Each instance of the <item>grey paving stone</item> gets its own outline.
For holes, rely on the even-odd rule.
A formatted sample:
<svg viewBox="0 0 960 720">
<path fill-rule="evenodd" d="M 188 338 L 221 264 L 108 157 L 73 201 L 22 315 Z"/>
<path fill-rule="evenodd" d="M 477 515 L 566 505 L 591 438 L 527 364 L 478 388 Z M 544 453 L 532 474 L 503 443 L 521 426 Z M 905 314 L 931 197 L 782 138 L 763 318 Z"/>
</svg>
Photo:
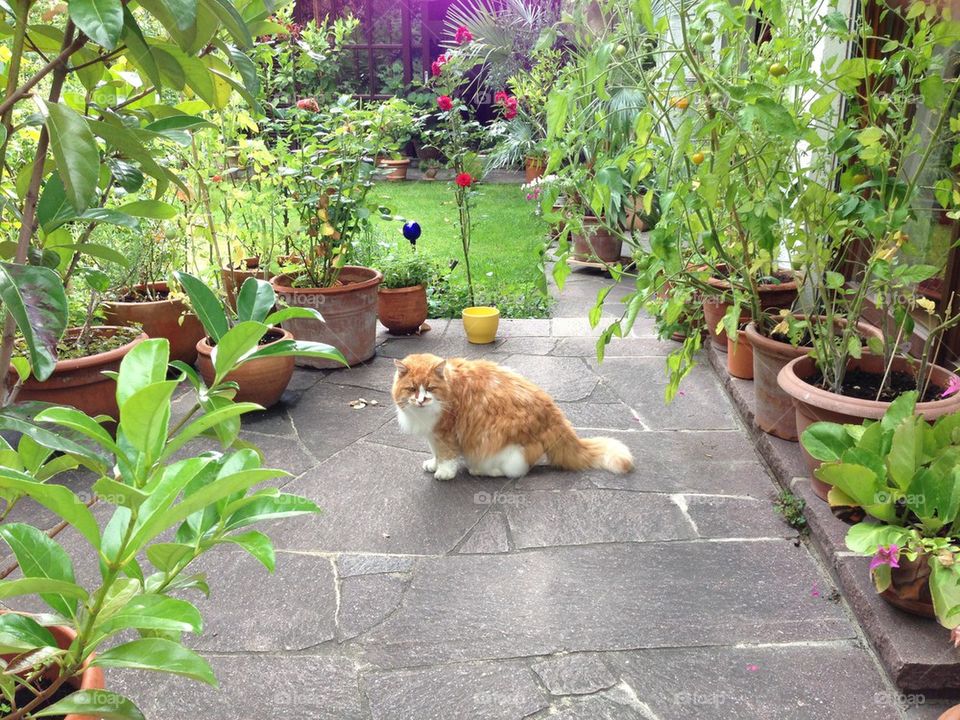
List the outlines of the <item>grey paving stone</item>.
<svg viewBox="0 0 960 720">
<path fill-rule="evenodd" d="M 341 578 L 372 574 L 387 573 L 400 573 L 409 571 L 413 566 L 414 558 L 410 557 L 387 555 L 368 555 L 342 554 L 337 559 L 337 565 L 338 573 Z"/>
<path fill-rule="evenodd" d="M 619 430 L 635 427 L 641 429 L 639 423 L 628 406 L 621 402 L 607 403 L 597 403 L 588 401 L 580 402 L 558 402 L 557 404 L 575 428 L 585 428 Z"/>
<path fill-rule="evenodd" d="M 263 452 L 264 458 L 263 466 L 285 470 L 295 477 L 317 464 L 317 459 L 301 443 L 296 435 L 286 436 L 265 435 L 241 431 L 241 439 L 254 444 Z"/>
<path fill-rule="evenodd" d="M 605 656 L 609 664 L 634 690 L 637 696 L 658 720 L 732 720 L 808 720 L 821 719 L 893 720 L 899 716 L 895 709 L 885 703 L 887 687 L 876 672 L 868 655 L 853 644 L 837 643 L 811 647 L 803 646 L 643 650 Z"/>
<path fill-rule="evenodd" d="M 150 720 L 249 720 L 254 717 L 275 720 L 368 720 L 360 698 L 356 669 L 352 661 L 341 657 L 237 655 L 208 657 L 221 684 L 220 688 L 212 688 L 184 678 L 156 673 L 111 670 L 108 675 L 109 688 L 133 699 Z"/>
<path fill-rule="evenodd" d="M 497 338 L 520 337 L 549 337 L 551 333 L 551 321 L 547 319 L 507 319 L 501 318 L 498 325 Z M 452 320 L 444 334 L 445 338 L 460 337 L 465 337 L 462 321 Z"/>
<path fill-rule="evenodd" d="M 636 338 L 629 337 L 625 338 L 613 338 L 605 348 L 604 353 L 605 358 L 622 357 L 663 357 L 677 349 L 678 345 L 672 342 L 663 340 L 653 337 L 646 337 Z M 596 339 L 584 337 L 562 337 L 558 341 L 551 354 L 559 356 L 579 356 L 592 359 L 596 368 Z M 602 370 L 603 364 L 598 365 Z"/>
<path fill-rule="evenodd" d="M 334 638 L 335 634 L 336 590 L 332 564 L 327 558 L 278 552 L 275 572 L 271 576 L 262 565 L 242 551 L 210 552 L 198 561 L 196 570 L 206 573 L 211 590 L 210 599 L 193 600 L 205 619 L 204 633 L 188 644 L 202 652 L 279 651 L 302 650 Z"/>
<path fill-rule="evenodd" d="M 485 345 L 476 345 L 469 343 L 463 335 L 444 336 L 430 334 L 423 336 L 391 339 L 384 345 L 380 354 L 389 358 L 402 358 L 410 354 L 423 353 L 431 353 L 445 358 L 454 357 L 463 357 L 471 359 L 485 358 L 502 352 L 502 348 L 510 341 L 505 338 L 499 338 L 492 343 Z"/>
<path fill-rule="evenodd" d="M 368 574 L 344 578 L 340 584 L 340 598 L 337 614 L 338 637 L 342 640 L 354 638 L 382 621 L 390 612 L 394 611 L 402 600 L 406 579 L 396 574 Z"/>
<path fill-rule="evenodd" d="M 558 340 L 551 337 L 507 337 L 497 346 L 497 352 L 505 354 L 552 355 Z"/>
<path fill-rule="evenodd" d="M 805 549 L 784 541 L 743 543 L 681 542 L 558 548 L 503 555 L 452 556 L 420 559 L 400 609 L 361 639 L 365 654 L 371 661 L 386 667 L 425 663 L 552 654 L 561 651 L 595 651 L 663 646 L 814 641 L 853 637 L 854 632 L 839 606 L 810 597 L 809 587 L 820 575 Z"/>
<path fill-rule="evenodd" d="M 500 512 L 489 512 L 484 515 L 473 529 L 467 539 L 460 547 L 458 553 L 463 554 L 504 553 L 510 551 L 509 533 L 505 516 Z"/>
<path fill-rule="evenodd" d="M 421 469 L 425 454 L 363 442 L 351 447 L 349 452 L 336 455 L 285 486 L 284 490 L 311 498 L 323 508 L 323 515 L 306 517 L 280 527 L 272 533 L 279 547 L 294 550 L 415 554 L 445 553 L 452 549 L 489 507 L 476 501 L 476 493 L 492 493 L 503 487 L 503 480 L 470 478 L 464 470 L 451 481 L 438 481 Z"/>
<path fill-rule="evenodd" d="M 644 708 L 636 703 L 630 692 L 619 688 L 615 688 L 596 695 L 571 699 L 564 703 L 558 712 L 550 716 L 554 720 L 649 720 L 650 715 L 646 713 Z"/>
<path fill-rule="evenodd" d="M 681 510 L 668 496 L 648 493 L 585 489 L 562 492 L 540 491 L 517 493 L 515 502 L 505 504 L 504 509 L 516 547 L 522 548 L 621 542 L 647 542 L 655 540 L 691 539 L 698 536 Z"/>
<path fill-rule="evenodd" d="M 265 410 L 253 412 L 243 417 L 242 423 L 244 430 L 265 434 L 289 437 L 294 434 L 294 429 L 286 408 L 286 400 L 293 400 L 297 396 L 287 391 L 279 403 Z"/>
<path fill-rule="evenodd" d="M 582 315 L 571 317 L 554 317 L 551 321 L 551 335 L 555 337 L 599 337 L 615 318 L 608 316 L 600 321 L 596 327 L 591 327 L 587 315 L 590 309 L 586 307 Z M 656 338 L 657 334 L 654 321 L 650 318 L 638 317 L 633 327 L 626 337 L 643 338 Z"/>
<path fill-rule="evenodd" d="M 296 367 L 286 392 L 291 393 L 298 393 L 309 389 L 322 380 L 330 371 L 317 369 Z"/>
<path fill-rule="evenodd" d="M 304 393 L 296 405 L 288 410 L 297 430 L 300 440 L 315 458 L 323 460 L 377 429 L 396 415 L 392 399 L 388 394 L 367 389 L 337 385 L 323 381 Z M 361 397 L 378 400 L 378 405 L 355 409 L 349 403 Z"/>
<path fill-rule="evenodd" d="M 621 399 L 637 412 L 646 427 L 659 430 L 676 429 L 695 430 L 718 429 L 735 429 L 739 427 L 734 410 L 716 377 L 709 366 L 701 365 L 694 368 L 681 384 L 681 393 L 668 405 L 664 405 L 664 392 L 667 382 L 664 361 L 659 358 L 610 358 L 604 361 L 601 372 Z"/>
<path fill-rule="evenodd" d="M 549 705 L 529 669 L 514 663 L 470 663 L 420 669 L 365 673 L 362 678 L 363 689 L 370 702 L 370 709 L 373 720 L 499 720 L 525 718 Z"/>
<path fill-rule="evenodd" d="M 534 663 L 532 668 L 552 695 L 577 695 L 588 694 L 612 687 L 618 680 L 597 654 L 579 653 L 553 657 Z"/>
<path fill-rule="evenodd" d="M 364 441 L 412 451 L 420 453 L 430 453 L 429 445 L 426 439 L 420 436 L 402 432 L 394 416 L 374 431 L 365 437 Z M 391 407 L 393 407 L 391 399 Z"/>
<path fill-rule="evenodd" d="M 700 495 L 683 495 L 683 500 L 686 504 L 687 513 L 695 524 L 700 537 L 709 538 L 797 537 L 797 531 L 790 527 L 774 509 L 772 503 L 772 498 L 764 500 L 749 498 Z"/>
<path fill-rule="evenodd" d="M 393 358 L 377 355 L 368 361 L 352 367 L 333 369 L 325 379 L 325 383 L 374 390 L 389 394 L 391 390 L 396 367 Z"/>
<path fill-rule="evenodd" d="M 597 385 L 599 379 L 588 370 L 582 359 L 531 355 L 512 355 L 503 363 L 510 369 L 522 375 L 549 393 L 557 401 L 574 401 L 588 398 Z"/>
</svg>

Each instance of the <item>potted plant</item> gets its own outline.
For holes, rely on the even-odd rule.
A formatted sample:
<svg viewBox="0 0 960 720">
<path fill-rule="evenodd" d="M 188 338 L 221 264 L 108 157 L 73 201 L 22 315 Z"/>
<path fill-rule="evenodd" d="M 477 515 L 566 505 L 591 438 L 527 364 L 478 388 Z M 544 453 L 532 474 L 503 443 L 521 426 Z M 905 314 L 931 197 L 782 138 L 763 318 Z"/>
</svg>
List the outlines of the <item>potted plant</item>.
<svg viewBox="0 0 960 720">
<path fill-rule="evenodd" d="M 296 341 L 290 332 L 279 327 L 280 323 L 294 318 L 323 319 L 319 312 L 311 308 L 289 307 L 274 311 L 276 296 L 271 284 L 258 278 L 246 278 L 236 298 L 236 311 L 232 312 L 200 279 L 183 272 L 176 272 L 175 276 L 184 289 L 201 320 L 206 333 L 196 344 L 198 355 L 197 367 L 205 383 L 215 389 L 231 383 L 236 383 L 235 400 L 255 403 L 267 408 L 279 401 L 293 374 L 295 357 L 309 357 L 347 364 L 339 350 L 324 343 Z"/>
<path fill-rule="evenodd" d="M 828 485 L 831 505 L 858 505 L 870 518 L 852 526 L 846 536 L 847 547 L 855 553 L 873 557 L 870 568 L 878 592 L 890 603 L 911 613 L 933 617 L 950 630 L 960 626 L 960 581 L 958 515 L 960 447 L 955 430 L 960 427 L 960 413 L 944 416 L 932 425 L 915 413 L 917 393 L 903 393 L 879 420 L 852 427 L 823 422 L 811 426 L 804 432 L 804 444 L 821 454 L 836 456 L 819 467 L 815 476 Z"/>
<path fill-rule="evenodd" d="M 438 159 L 434 158 L 428 158 L 420 161 L 419 167 L 423 174 L 423 180 L 428 181 L 435 181 L 440 168 L 440 163 Z"/>
<path fill-rule="evenodd" d="M 322 309 L 323 319 L 291 318 L 283 326 L 299 339 L 325 343 L 338 348 L 351 366 L 373 357 L 376 348 L 377 292 L 382 276 L 378 270 L 348 264 L 368 226 L 374 209 L 368 206 L 367 197 L 375 172 L 373 161 L 382 147 L 389 144 L 388 129 L 389 114 L 383 107 L 369 109 L 345 96 L 321 113 L 306 111 L 289 130 L 299 136 L 298 146 L 284 161 L 284 180 L 287 193 L 299 224 L 289 239 L 293 257 L 271 281 L 281 301 L 290 306 Z M 339 362 L 302 356 L 295 361 L 299 364 L 319 368 L 338 367 Z"/>
<path fill-rule="evenodd" d="M 39 615 L 11 612 L 0 615 L 6 671 L 18 680 L 0 684 L 4 720 L 57 716 L 143 719 L 143 714 L 129 699 L 101 687 L 103 668 L 127 668 L 175 674 L 213 685 L 217 682 L 209 663 L 182 643 L 182 634 L 201 632 L 202 619 L 197 607 L 183 596 L 192 591 L 209 592 L 203 575 L 189 574 L 194 562 L 212 549 L 226 544 L 244 549 L 272 572 L 276 557 L 268 536 L 253 528 L 262 521 L 318 512 L 313 502 L 263 485 L 268 480 L 288 476 L 283 470 L 261 467 L 261 453 L 239 439 L 240 417 L 259 406 L 231 401 L 226 390 L 206 390 L 185 363 L 174 362 L 180 377 L 167 381 L 169 344 L 165 339 L 146 339 L 123 359 L 116 377 L 116 402 L 122 407 L 115 440 L 95 418 L 72 408 L 53 406 L 42 410 L 24 429 L 43 452 L 54 451 L 91 469 L 99 479 L 94 485 L 99 507 L 115 509 L 103 528 L 82 498 L 66 486 L 46 483 L 42 474 L 5 464 L 0 471 L 0 491 L 25 495 L 45 506 L 82 538 L 71 554 L 39 528 L 20 522 L 2 524 L 0 535 L 18 562 L 21 577 L 0 581 L 0 592 L 5 598 L 34 597 L 50 611 Z M 196 404 L 182 420 L 170 427 L 172 396 L 187 378 L 196 386 Z M 90 563 L 103 569 L 89 585 L 78 582 L 74 570 L 78 552 L 88 552 Z M 191 443 L 207 432 L 217 435 L 223 451 L 191 454 Z"/>
<path fill-rule="evenodd" d="M 734 337 L 728 335 L 726 339 L 727 345 L 727 367 L 730 375 L 738 379 L 754 380 L 754 356 L 753 349 L 746 336 L 742 323 Z"/>
<path fill-rule="evenodd" d="M 409 335 L 419 332 L 428 315 L 427 288 L 439 278 L 439 270 L 435 262 L 417 252 L 414 245 L 412 251 L 392 253 L 378 263 L 378 268 L 383 274 L 383 281 L 378 289 L 378 316 L 381 323 L 394 335 Z"/>
<path fill-rule="evenodd" d="M 383 120 L 385 132 L 389 142 L 384 143 L 379 158 L 379 164 L 388 171 L 384 177 L 385 180 L 393 182 L 404 181 L 411 162 L 411 158 L 402 156 L 402 150 L 410 141 L 417 126 L 414 116 L 414 107 L 404 99 L 395 97 L 383 102 L 380 109 L 380 115 Z"/>
<path fill-rule="evenodd" d="M 472 223 L 471 211 L 475 205 L 483 165 L 476 152 L 471 149 L 472 140 L 481 132 L 479 125 L 472 117 L 472 109 L 454 94 L 463 81 L 464 68 L 473 64 L 467 55 L 452 51 L 441 56 L 433 64 L 433 85 L 439 93 L 437 100 L 440 122 L 437 132 L 440 139 L 439 146 L 454 173 L 453 187 L 458 213 L 458 223 L 470 306 L 462 309 L 462 317 L 468 341 L 475 344 L 488 344 L 495 340 L 500 314 L 496 307 L 476 305 L 470 254 Z"/>
</svg>

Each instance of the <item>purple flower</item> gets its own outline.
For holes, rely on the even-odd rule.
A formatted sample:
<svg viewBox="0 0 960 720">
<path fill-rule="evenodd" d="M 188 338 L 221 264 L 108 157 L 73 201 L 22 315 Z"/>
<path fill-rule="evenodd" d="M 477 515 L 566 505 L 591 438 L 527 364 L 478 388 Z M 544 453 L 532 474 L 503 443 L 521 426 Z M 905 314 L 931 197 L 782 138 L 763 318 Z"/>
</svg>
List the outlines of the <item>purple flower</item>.
<svg viewBox="0 0 960 720">
<path fill-rule="evenodd" d="M 878 550 L 871 560 L 869 567 L 871 572 L 882 565 L 887 565 L 893 568 L 899 568 L 899 556 L 900 548 L 897 544 L 892 544 L 885 549 L 882 545 L 878 545 Z"/>
<path fill-rule="evenodd" d="M 815 583 L 812 588 L 811 591 L 811 596 L 814 598 L 820 598 L 822 595 L 820 590 L 817 584 Z"/>
<path fill-rule="evenodd" d="M 960 391 L 960 378 L 956 375 L 951 375 L 950 379 L 946 388 L 940 397 L 945 398 L 953 395 Z"/>
</svg>

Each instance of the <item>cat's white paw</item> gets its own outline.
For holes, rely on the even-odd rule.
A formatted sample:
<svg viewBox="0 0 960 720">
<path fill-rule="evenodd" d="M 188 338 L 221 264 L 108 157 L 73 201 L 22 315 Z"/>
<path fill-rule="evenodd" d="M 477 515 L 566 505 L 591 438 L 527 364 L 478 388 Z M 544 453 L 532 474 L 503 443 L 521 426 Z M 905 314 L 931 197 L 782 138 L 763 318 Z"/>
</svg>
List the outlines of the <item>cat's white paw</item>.
<svg viewBox="0 0 960 720">
<path fill-rule="evenodd" d="M 438 480 L 449 480 L 455 477 L 457 473 L 458 465 L 457 460 L 449 460 L 447 461 L 438 462 L 434 476 Z"/>
<path fill-rule="evenodd" d="M 422 466 L 424 471 L 429 472 L 435 472 L 437 468 L 437 462 L 436 458 L 431 458 L 423 462 Z"/>
</svg>

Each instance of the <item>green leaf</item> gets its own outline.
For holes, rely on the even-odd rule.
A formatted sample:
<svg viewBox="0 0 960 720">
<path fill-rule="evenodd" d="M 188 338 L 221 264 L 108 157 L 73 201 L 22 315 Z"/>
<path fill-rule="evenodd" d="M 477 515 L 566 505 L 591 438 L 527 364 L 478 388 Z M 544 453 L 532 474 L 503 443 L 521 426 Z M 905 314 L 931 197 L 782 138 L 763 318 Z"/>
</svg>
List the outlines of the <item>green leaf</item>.
<svg viewBox="0 0 960 720">
<path fill-rule="evenodd" d="M 11 580 L 0 581 L 0 599 L 27 595 L 50 594 L 55 594 L 61 597 L 84 601 L 88 600 L 88 593 L 84 588 L 72 582 L 44 578 L 28 577 Z M 8 616 L 0 614 L 0 621 Z M 1 621 L 0 623 L 0 632 L 3 628 Z"/>
<path fill-rule="evenodd" d="M 278 357 L 287 356 L 320 358 L 339 362 L 346 366 L 347 362 L 340 350 L 324 343 L 292 340 L 281 340 L 260 347 L 245 358 L 243 362 L 269 357 Z"/>
<path fill-rule="evenodd" d="M 178 213 L 177 208 L 165 202 L 157 200 L 140 200 L 125 204 L 117 209 L 121 212 L 137 217 L 161 220 L 175 217 Z"/>
<path fill-rule="evenodd" d="M 245 550 L 252 556 L 263 564 L 266 569 L 272 573 L 275 568 L 275 551 L 271 540 L 264 534 L 258 531 L 251 531 L 242 534 L 226 536 L 221 542 L 236 544 Z"/>
<path fill-rule="evenodd" d="M 134 597 L 104 622 L 97 627 L 97 632 L 104 636 L 127 629 L 175 632 L 184 632 L 201 633 L 203 627 L 201 615 L 194 605 L 187 601 L 162 595 L 148 594 Z"/>
<path fill-rule="evenodd" d="M 99 549 L 100 543 L 99 526 L 89 509 L 72 490 L 64 486 L 33 481 L 29 476 L 0 466 L 0 488 L 12 489 L 29 497 L 72 525 L 95 549 Z"/>
<path fill-rule="evenodd" d="M 72 583 L 76 583 L 71 561 L 66 552 L 55 542 L 39 529 L 23 523 L 0 525 L 0 536 L 10 547 L 17 559 L 21 571 L 26 578 L 47 578 Z M 54 610 L 64 616 L 74 617 L 76 610 L 76 599 L 67 597 L 57 593 L 42 593 L 41 598 Z"/>
<path fill-rule="evenodd" d="M 114 505 L 118 505 L 132 509 L 138 508 L 150 496 L 131 486 L 107 477 L 102 477 L 94 483 L 92 488 L 100 500 Z"/>
<path fill-rule="evenodd" d="M 169 357 L 169 341 L 164 338 L 144 340 L 138 344 L 122 359 L 117 380 L 117 403 L 122 408 L 131 397 L 139 391 L 151 385 L 162 382 L 166 376 Z"/>
<path fill-rule="evenodd" d="M 35 416 L 35 422 L 51 422 L 70 429 L 85 437 L 93 440 L 110 453 L 121 455 L 121 451 L 109 433 L 97 422 L 81 411 L 71 407 L 53 406 L 43 410 Z"/>
<path fill-rule="evenodd" d="M 273 520 L 307 514 L 314 514 L 323 512 L 314 502 L 302 497 L 273 491 L 273 494 L 257 494 L 242 498 L 227 506 L 223 514 L 230 516 L 225 524 L 225 530 L 230 531 L 269 520 Z"/>
<path fill-rule="evenodd" d="M 260 405 L 253 403 L 230 403 L 210 411 L 193 421 L 169 441 L 159 460 L 165 460 L 172 456 L 189 441 L 198 436 L 207 430 L 246 413 L 262 409 Z"/>
<path fill-rule="evenodd" d="M 264 322 L 276 303 L 275 293 L 270 283 L 264 280 L 249 276 L 244 282 L 236 298 L 237 316 L 238 321 L 247 321 Z"/>
<path fill-rule="evenodd" d="M 231 46 L 228 47 L 230 59 L 233 66 L 240 75 L 244 86 L 252 97 L 257 97 L 260 92 L 260 88 L 259 73 L 256 64 L 243 52 Z"/>
<path fill-rule="evenodd" d="M 909 531 L 901 527 L 865 522 L 861 522 L 851 527 L 847 533 L 845 541 L 847 548 L 853 552 L 871 556 L 875 554 L 879 546 L 888 547 L 893 544 L 904 547 L 909 536 Z"/>
<path fill-rule="evenodd" d="M 931 576 L 929 583 L 935 613 L 939 622 L 946 627 L 953 628 L 960 626 L 960 614 L 956 614 L 956 609 L 960 604 L 960 575 L 952 568 L 945 567 L 934 558 L 930 559 Z"/>
<path fill-rule="evenodd" d="M 311 319 L 323 322 L 323 316 L 316 310 L 312 308 L 290 306 L 281 309 L 275 312 L 270 314 L 262 320 L 266 325 L 275 326 L 289 319 Z"/>
<path fill-rule="evenodd" d="M 32 617 L 15 613 L 6 613 L 0 616 L 0 653 L 20 653 L 43 647 L 58 647 L 56 640 L 47 628 L 42 626 Z M 14 583 L 0 583 L 0 592 L 4 589 Z M 27 590 L 22 593 L 17 592 L 12 594 L 31 594 L 34 590 Z M 40 582 L 32 579 L 13 582 Z"/>
<path fill-rule="evenodd" d="M 880 422 L 882 428 L 886 431 L 893 431 L 907 418 L 913 416 L 918 395 L 917 391 L 911 391 L 902 394 L 890 404 Z"/>
<path fill-rule="evenodd" d="M 816 459 L 826 462 L 839 461 L 844 452 L 854 446 L 854 442 L 843 426 L 835 423 L 825 422 L 818 422 L 810 425 L 801 435 L 801 443 L 808 453 Z"/>
<path fill-rule="evenodd" d="M 174 275 L 190 299 L 191 305 L 201 322 L 209 337 L 216 343 L 228 332 L 228 325 L 224 305 L 208 287 L 199 279 L 185 272 L 176 271 Z"/>
<path fill-rule="evenodd" d="M 111 720 L 146 720 L 146 718 L 133 702 L 126 698 L 110 691 L 99 689 L 88 689 L 75 692 L 63 699 L 39 711 L 31 713 L 31 717 L 62 717 L 68 715 L 73 715 Z"/>
<path fill-rule="evenodd" d="M 129 668 L 169 673 L 188 677 L 216 687 L 218 683 L 208 663 L 198 655 L 178 643 L 159 638 L 141 638 L 106 650 L 98 654 L 91 662 L 91 666 L 110 668 Z"/>
<path fill-rule="evenodd" d="M 209 10 L 213 12 L 240 47 L 249 49 L 253 44 L 253 39 L 247 25 L 230 0 L 204 0 Z"/>
<path fill-rule="evenodd" d="M 123 30 L 124 16 L 121 0 L 69 0 L 68 5 L 70 17 L 79 29 L 85 33 L 91 40 L 108 50 L 114 50 Z"/>
<path fill-rule="evenodd" d="M 45 123 L 49 134 L 51 151 L 56 161 L 59 174 L 64 184 L 67 196 L 77 213 L 81 213 L 95 202 L 100 170 L 100 155 L 96 140 L 84 118 L 65 104 L 38 100 L 38 105 L 45 116 Z"/>
<path fill-rule="evenodd" d="M 34 374 L 41 381 L 49 378 L 57 363 L 56 352 L 57 344 L 66 327 L 68 315 L 67 299 L 60 277 L 50 269 L 36 266 L 5 263 L 0 263 L 0 302 L 13 317 L 26 343 Z"/>
<path fill-rule="evenodd" d="M 918 469 L 923 464 L 923 444 L 919 434 L 921 430 L 917 424 L 926 422 L 921 418 L 908 417 L 900 423 L 893 432 L 891 447 L 887 457 L 887 466 L 891 478 L 901 490 L 906 491 Z"/>
<path fill-rule="evenodd" d="M 184 560 L 192 557 L 195 551 L 194 546 L 181 543 L 157 543 L 148 547 L 146 551 L 147 556 L 151 563 L 159 570 L 165 572 L 171 570 Z"/>
<path fill-rule="evenodd" d="M 138 390 L 123 402 L 120 407 L 120 420 L 119 431 L 130 445 L 143 455 L 143 465 L 148 466 L 152 465 L 162 452 L 167 436 L 171 411 L 170 402 L 173 393 L 179 385 L 178 380 L 155 382 Z"/>
<path fill-rule="evenodd" d="M 216 376 L 215 384 L 219 384 L 237 365 L 245 356 L 257 349 L 260 340 L 269 329 L 267 325 L 261 322 L 251 321 L 245 321 L 237 324 L 221 337 L 211 354 Z"/>
<path fill-rule="evenodd" d="M 158 91 L 163 86 L 157 62 L 140 28 L 132 14 L 126 6 L 123 6 L 123 20 L 124 24 L 122 36 L 122 40 L 128 49 L 128 57 L 132 63 L 154 86 Z"/>
</svg>

